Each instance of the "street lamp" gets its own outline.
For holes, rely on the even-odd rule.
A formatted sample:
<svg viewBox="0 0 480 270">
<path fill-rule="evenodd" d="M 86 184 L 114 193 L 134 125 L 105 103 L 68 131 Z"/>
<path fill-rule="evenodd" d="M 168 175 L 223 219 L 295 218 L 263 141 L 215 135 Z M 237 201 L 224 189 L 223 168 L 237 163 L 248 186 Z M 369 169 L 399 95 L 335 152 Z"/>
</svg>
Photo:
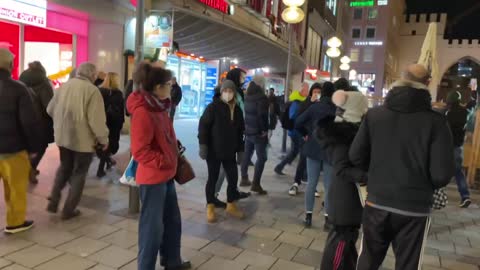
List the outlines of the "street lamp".
<svg viewBox="0 0 480 270">
<path fill-rule="evenodd" d="M 281 16 L 284 21 L 289 24 L 288 29 L 288 49 L 287 64 L 286 77 L 284 91 L 284 95 L 285 105 L 289 100 L 289 89 L 291 73 L 291 66 L 293 46 L 293 37 L 292 24 L 299 23 L 304 20 L 305 16 L 304 11 L 300 8 L 305 2 L 305 0 L 282 0 L 286 7 Z M 282 152 L 286 152 L 287 134 L 287 130 L 284 129 L 283 137 L 282 142 Z"/>
<path fill-rule="evenodd" d="M 341 63 L 344 64 L 350 64 L 351 60 L 348 56 L 343 56 L 340 60 Z"/>
<path fill-rule="evenodd" d="M 338 48 L 334 47 L 330 47 L 332 48 L 328 48 L 326 52 L 327 56 L 329 56 L 331 58 L 336 58 L 340 56 L 341 55 L 341 51 Z"/>
<path fill-rule="evenodd" d="M 327 41 L 327 45 L 332 48 L 338 48 L 342 45 L 342 41 L 337 37 L 335 36 L 331 38 Z"/>
<path fill-rule="evenodd" d="M 340 66 L 340 70 L 345 71 L 349 70 L 350 69 L 350 65 L 346 63 L 342 63 Z"/>
</svg>

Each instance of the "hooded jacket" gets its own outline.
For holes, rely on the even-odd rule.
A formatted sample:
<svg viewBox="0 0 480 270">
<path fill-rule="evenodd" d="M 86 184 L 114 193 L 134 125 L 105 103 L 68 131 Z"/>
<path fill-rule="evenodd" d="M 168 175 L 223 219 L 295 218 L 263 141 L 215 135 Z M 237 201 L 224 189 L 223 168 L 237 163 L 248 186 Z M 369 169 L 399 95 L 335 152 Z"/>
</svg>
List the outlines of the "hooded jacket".
<svg viewBox="0 0 480 270">
<path fill-rule="evenodd" d="M 244 129 L 245 125 L 242 111 L 233 99 L 233 119 L 230 105 L 224 102 L 219 96 L 215 96 L 213 102 L 208 105 L 200 119 L 198 130 L 199 145 L 206 145 L 208 148 L 208 159 L 225 160 L 235 160 L 236 154 L 239 152 L 244 152 Z"/>
<path fill-rule="evenodd" d="M 290 94 L 289 99 L 289 101 L 291 104 L 288 111 L 289 117 L 291 120 L 296 121 L 296 119 L 299 115 L 299 111 L 300 111 L 302 103 L 306 101 L 306 98 L 301 95 L 299 91 L 294 91 Z M 297 131 L 294 129 L 288 131 L 288 135 L 291 137 L 300 136 L 301 134 Z"/>
<path fill-rule="evenodd" d="M 269 106 L 268 99 L 264 92 L 264 89 L 252 81 L 249 85 L 246 95 L 245 100 L 245 132 L 246 136 L 259 136 L 264 135 L 268 132 L 269 126 Z"/>
<path fill-rule="evenodd" d="M 323 149 L 317 140 L 312 136 L 318 122 L 326 118 L 331 118 L 332 122 L 336 112 L 336 106 L 332 102 L 330 97 L 323 97 L 317 102 L 313 102 L 311 106 L 296 119 L 295 124 L 295 129 L 303 136 L 309 136 L 302 150 L 304 155 L 309 158 L 314 160 L 321 161 L 325 159 L 325 154 Z"/>
<path fill-rule="evenodd" d="M 46 110 L 54 94 L 52 86 L 49 80 L 44 72 L 39 69 L 26 69 L 20 76 L 19 80 L 32 89 L 34 98 L 33 100 L 36 106 L 38 117 L 42 130 L 45 145 L 54 141 L 54 136 L 53 121 L 51 117 L 47 114 Z"/>
<path fill-rule="evenodd" d="M 431 97 L 425 85 L 408 81 L 398 81 L 389 93 L 383 106 L 372 109 L 367 113 L 352 145 L 349 154 L 353 165 L 368 171 L 368 203 L 376 205 L 413 213 L 428 214 L 432 205 L 434 189 L 446 186 L 454 175 L 454 161 L 452 136 L 444 116 L 433 111 L 431 105 Z"/>
<path fill-rule="evenodd" d="M 150 94 L 144 91 L 135 91 L 130 96 L 127 102 L 127 107 L 132 116 L 131 125 L 131 150 L 133 157 L 138 163 L 136 175 L 136 182 L 141 185 L 149 185 L 165 183 L 173 179 L 176 173 L 178 161 L 178 145 L 172 122 L 169 117 L 170 101 L 163 103 L 159 101 Z"/>
<path fill-rule="evenodd" d="M 41 132 L 32 100 L 28 90 L 24 84 L 13 80 L 10 73 L 0 68 L 0 156 L 4 154 L 13 154 L 25 150 L 31 153 L 35 153 L 40 150 L 42 142 L 37 135 Z"/>
<path fill-rule="evenodd" d="M 316 133 L 317 137 L 325 152 L 327 162 L 333 166 L 333 178 L 329 188 L 329 220 L 334 224 L 340 226 L 360 226 L 362 221 L 362 216 L 363 208 L 360 200 L 358 191 L 355 182 L 367 182 L 367 173 L 359 168 L 352 165 L 349 158 L 348 154 L 350 146 L 354 139 L 360 124 L 345 122 L 332 122 L 333 116 L 329 119 L 319 122 L 319 128 Z"/>
</svg>

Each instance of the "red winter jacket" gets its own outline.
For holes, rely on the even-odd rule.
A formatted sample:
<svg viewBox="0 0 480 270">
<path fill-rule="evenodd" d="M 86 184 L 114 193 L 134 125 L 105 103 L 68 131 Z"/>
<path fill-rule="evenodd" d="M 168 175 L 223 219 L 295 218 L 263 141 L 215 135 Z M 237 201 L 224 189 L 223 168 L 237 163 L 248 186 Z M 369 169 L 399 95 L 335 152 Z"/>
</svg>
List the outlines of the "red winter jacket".
<svg viewBox="0 0 480 270">
<path fill-rule="evenodd" d="M 169 103 L 161 102 L 145 91 L 137 91 L 130 95 L 127 101 L 127 110 L 132 114 L 131 125 L 131 151 L 134 158 L 138 163 L 136 178 L 137 184 L 144 185 L 150 185 L 164 183 L 172 179 L 176 173 L 178 158 L 178 149 L 176 136 L 168 113 Z"/>
</svg>

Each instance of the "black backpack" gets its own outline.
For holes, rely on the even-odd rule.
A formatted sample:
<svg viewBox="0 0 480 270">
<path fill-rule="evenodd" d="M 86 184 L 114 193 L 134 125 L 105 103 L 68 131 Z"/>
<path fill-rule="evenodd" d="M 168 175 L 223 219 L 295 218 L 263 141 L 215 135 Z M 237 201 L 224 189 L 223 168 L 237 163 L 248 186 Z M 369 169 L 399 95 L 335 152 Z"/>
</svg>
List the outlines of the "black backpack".
<svg viewBox="0 0 480 270">
<path fill-rule="evenodd" d="M 294 103 L 290 102 L 289 102 L 285 104 L 285 105 L 283 113 L 282 113 L 280 121 L 283 129 L 289 130 L 293 130 L 295 125 L 295 123 L 293 119 L 290 119 L 289 113 L 291 105 Z"/>
</svg>

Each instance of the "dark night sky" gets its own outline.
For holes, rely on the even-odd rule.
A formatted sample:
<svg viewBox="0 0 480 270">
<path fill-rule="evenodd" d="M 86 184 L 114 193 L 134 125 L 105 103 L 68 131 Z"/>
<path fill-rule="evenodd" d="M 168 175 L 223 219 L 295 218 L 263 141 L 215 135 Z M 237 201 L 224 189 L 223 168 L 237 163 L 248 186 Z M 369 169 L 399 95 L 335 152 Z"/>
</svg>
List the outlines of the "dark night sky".
<svg viewBox="0 0 480 270">
<path fill-rule="evenodd" d="M 445 32 L 446 38 L 459 39 L 480 39 L 480 0 L 406 0 L 407 6 L 407 13 L 413 14 L 422 13 L 448 13 L 448 23 L 456 22 L 454 23 L 451 33 Z"/>
</svg>

